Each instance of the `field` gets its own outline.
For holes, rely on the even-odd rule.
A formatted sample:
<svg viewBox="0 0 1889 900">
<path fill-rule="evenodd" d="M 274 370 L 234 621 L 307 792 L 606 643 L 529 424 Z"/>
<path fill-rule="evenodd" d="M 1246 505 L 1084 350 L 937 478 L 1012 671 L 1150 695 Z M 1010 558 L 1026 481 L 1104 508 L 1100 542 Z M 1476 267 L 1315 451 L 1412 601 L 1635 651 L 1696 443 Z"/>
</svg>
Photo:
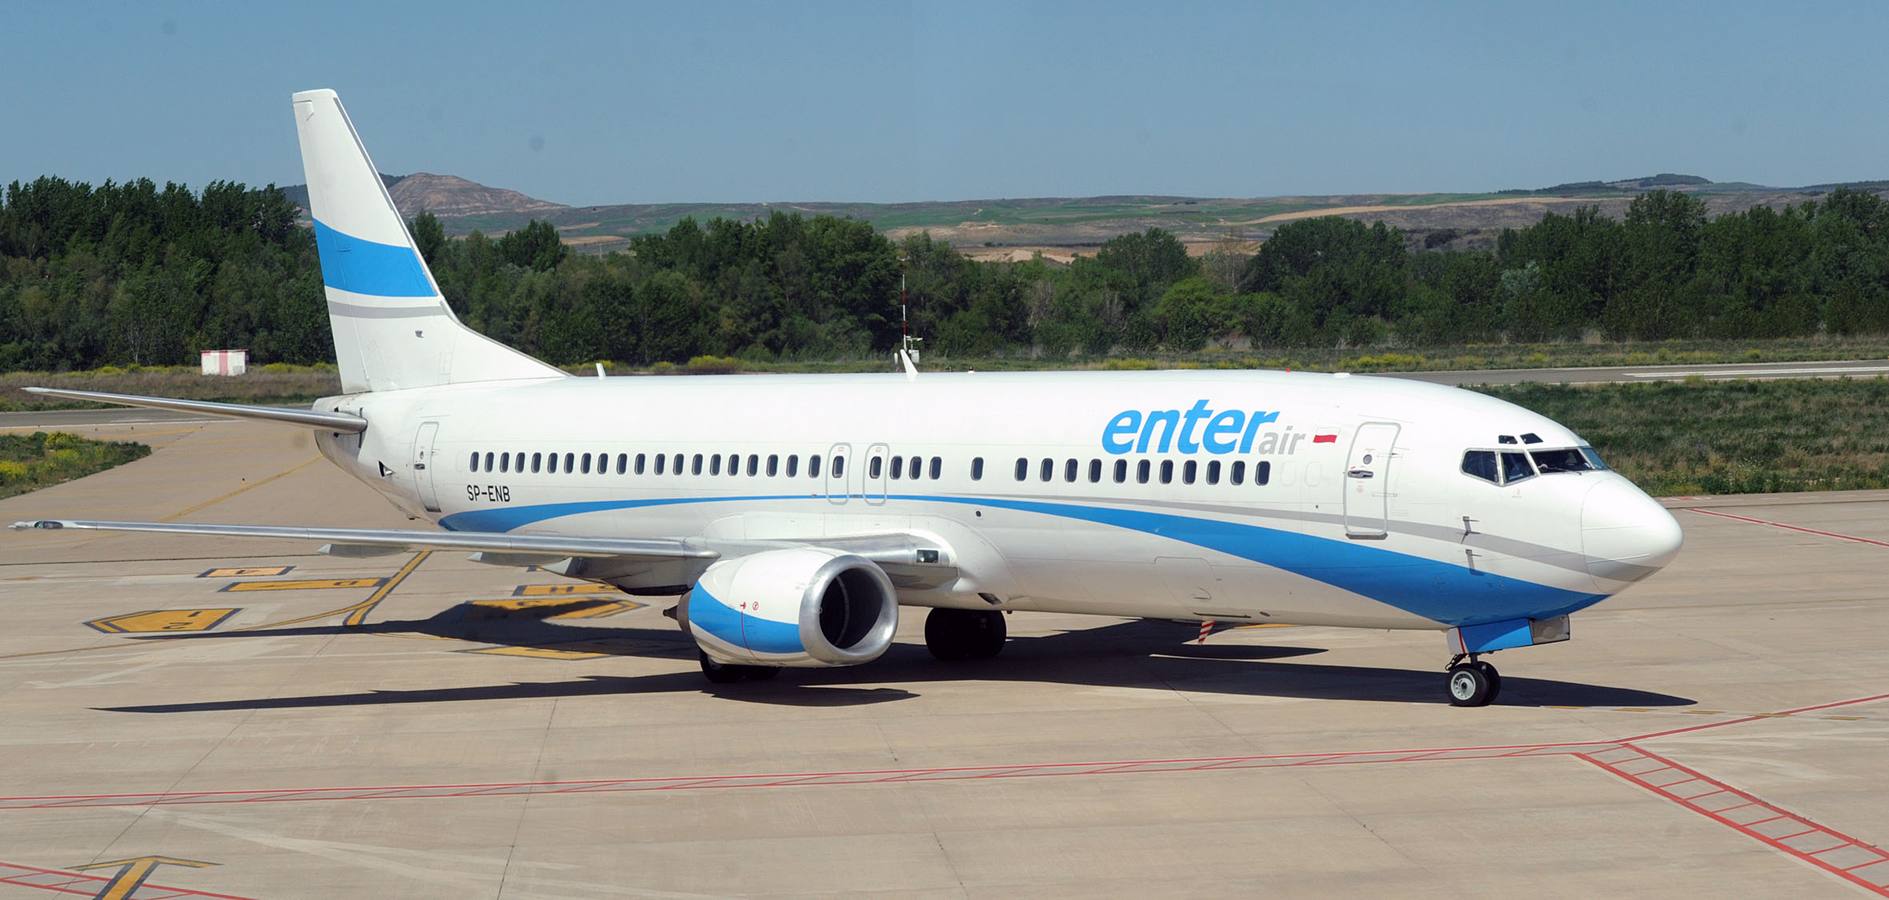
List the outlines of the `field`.
<svg viewBox="0 0 1889 900">
<path fill-rule="evenodd" d="M 94 441 L 69 434 L 37 432 L 29 435 L 0 434 L 0 499 L 86 476 L 148 455 L 151 451 L 148 446 L 136 443 Z"/>
<path fill-rule="evenodd" d="M 1478 388 L 1562 422 L 1591 442 L 1609 464 L 1655 496 L 1845 490 L 1889 487 L 1889 379 L 1812 381 L 1804 380 L 1631 383 L 1587 386 L 1529 384 Z"/>
</svg>

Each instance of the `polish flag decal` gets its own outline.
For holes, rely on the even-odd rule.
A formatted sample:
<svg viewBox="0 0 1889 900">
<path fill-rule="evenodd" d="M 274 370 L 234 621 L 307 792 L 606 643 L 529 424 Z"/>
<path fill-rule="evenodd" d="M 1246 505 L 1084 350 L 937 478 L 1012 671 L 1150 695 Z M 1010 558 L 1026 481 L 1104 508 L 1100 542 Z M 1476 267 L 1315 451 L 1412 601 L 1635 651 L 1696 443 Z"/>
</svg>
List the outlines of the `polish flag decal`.
<svg viewBox="0 0 1889 900">
<path fill-rule="evenodd" d="M 1314 434 L 1313 441 L 1314 444 L 1329 443 L 1336 443 L 1337 439 L 1337 434 Z"/>
</svg>

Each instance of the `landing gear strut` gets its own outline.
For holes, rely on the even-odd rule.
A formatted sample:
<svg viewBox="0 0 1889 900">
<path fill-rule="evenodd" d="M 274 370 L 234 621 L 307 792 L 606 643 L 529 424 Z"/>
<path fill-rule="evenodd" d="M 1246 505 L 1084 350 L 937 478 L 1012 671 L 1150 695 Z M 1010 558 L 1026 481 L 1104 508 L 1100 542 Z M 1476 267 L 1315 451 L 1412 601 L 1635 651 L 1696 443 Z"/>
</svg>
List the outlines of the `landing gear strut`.
<svg viewBox="0 0 1889 900">
<path fill-rule="evenodd" d="M 1497 698 L 1501 687 L 1501 677 L 1493 665 L 1478 659 L 1473 654 L 1468 656 L 1459 655 L 1453 658 L 1449 667 L 1446 684 L 1451 704 L 1460 707 L 1471 707 L 1488 705 Z"/>
<path fill-rule="evenodd" d="M 704 677 L 713 684 L 729 684 L 744 681 L 759 681 L 770 680 L 779 674 L 780 667 L 755 665 L 727 664 L 714 661 L 704 652 L 698 650 L 698 658 Z"/>
<path fill-rule="evenodd" d="M 993 658 L 1001 652 L 1007 635 L 1006 625 L 1002 612 L 995 610 L 969 610 L 934 607 L 928 614 L 925 625 L 926 646 L 935 658 L 945 661 Z"/>
</svg>

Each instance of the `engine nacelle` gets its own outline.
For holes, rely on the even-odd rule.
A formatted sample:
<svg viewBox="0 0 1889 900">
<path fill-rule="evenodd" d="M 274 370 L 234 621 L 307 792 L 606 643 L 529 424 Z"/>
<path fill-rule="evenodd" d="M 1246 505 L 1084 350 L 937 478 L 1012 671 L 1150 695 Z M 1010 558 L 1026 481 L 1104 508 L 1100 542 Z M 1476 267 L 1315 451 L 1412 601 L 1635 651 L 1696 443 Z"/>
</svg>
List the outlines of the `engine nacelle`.
<svg viewBox="0 0 1889 900">
<path fill-rule="evenodd" d="M 851 666 L 876 660 L 890 644 L 899 617 L 894 585 L 877 564 L 859 556 L 839 551 L 808 547 L 767 551 L 718 562 L 709 567 L 682 600 L 676 620 L 711 659 L 719 663 L 804 667 Z"/>
</svg>

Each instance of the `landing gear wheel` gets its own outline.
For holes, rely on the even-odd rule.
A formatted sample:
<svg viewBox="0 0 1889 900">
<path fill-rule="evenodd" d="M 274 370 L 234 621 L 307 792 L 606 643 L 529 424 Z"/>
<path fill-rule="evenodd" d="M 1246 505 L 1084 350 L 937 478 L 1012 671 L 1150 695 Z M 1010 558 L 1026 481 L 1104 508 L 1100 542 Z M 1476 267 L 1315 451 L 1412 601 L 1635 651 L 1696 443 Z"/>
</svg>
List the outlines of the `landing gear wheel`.
<svg viewBox="0 0 1889 900">
<path fill-rule="evenodd" d="M 1446 683 L 1451 705 L 1461 707 L 1485 706 L 1494 698 L 1494 683 L 1491 678 L 1492 667 L 1485 669 L 1486 664 L 1472 663 L 1458 663 L 1449 669 Z"/>
<path fill-rule="evenodd" d="M 704 651 L 698 651 L 698 660 L 705 678 L 713 684 L 731 684 L 743 681 L 769 681 L 779 674 L 781 667 L 771 666 L 732 664 L 721 663 L 711 659 Z"/>
<path fill-rule="evenodd" d="M 925 631 L 927 647 L 934 657 L 942 661 L 995 658 L 1001 652 L 1007 637 L 1007 627 L 1001 612 L 994 610 L 970 610 L 935 608 L 926 616 Z"/>
<path fill-rule="evenodd" d="M 1489 692 L 1485 702 L 1492 703 L 1499 697 L 1502 687 L 1502 679 L 1499 673 L 1493 665 L 1486 661 L 1478 660 L 1470 664 L 1481 669 L 1489 681 L 1490 685 Z"/>
</svg>

